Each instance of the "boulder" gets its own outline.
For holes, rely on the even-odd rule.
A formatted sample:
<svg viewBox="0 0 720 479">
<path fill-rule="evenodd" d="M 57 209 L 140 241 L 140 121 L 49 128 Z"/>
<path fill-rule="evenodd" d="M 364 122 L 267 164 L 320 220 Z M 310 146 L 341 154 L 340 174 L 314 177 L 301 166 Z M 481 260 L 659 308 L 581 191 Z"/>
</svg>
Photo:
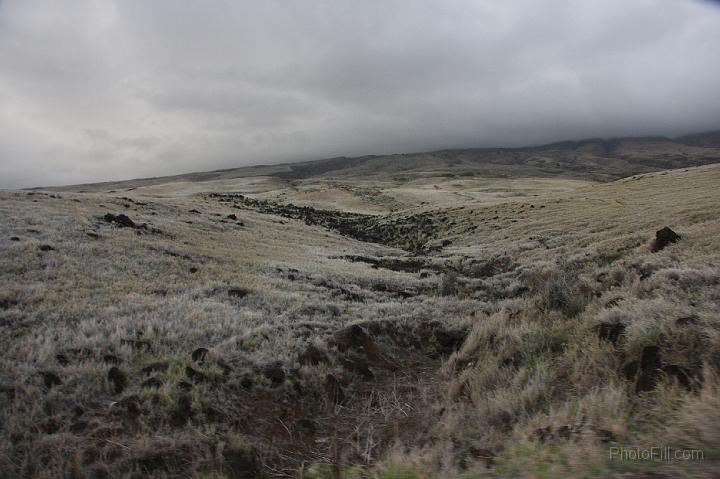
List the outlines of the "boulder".
<svg viewBox="0 0 720 479">
<path fill-rule="evenodd" d="M 663 249 L 670 244 L 676 242 L 681 239 L 681 236 L 679 235 L 670 228 L 666 226 L 656 232 L 656 236 L 651 245 L 651 252 L 655 253 Z"/>
<path fill-rule="evenodd" d="M 119 394 L 123 392 L 127 385 L 127 375 L 118 367 L 114 366 L 109 370 L 108 375 L 108 381 L 113 384 L 115 394 Z"/>
</svg>

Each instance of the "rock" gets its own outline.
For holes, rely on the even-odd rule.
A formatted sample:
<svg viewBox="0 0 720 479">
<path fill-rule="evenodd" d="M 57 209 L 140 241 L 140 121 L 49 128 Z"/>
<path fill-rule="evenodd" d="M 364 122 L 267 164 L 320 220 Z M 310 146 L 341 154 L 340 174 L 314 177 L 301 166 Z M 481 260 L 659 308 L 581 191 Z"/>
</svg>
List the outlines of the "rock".
<svg viewBox="0 0 720 479">
<path fill-rule="evenodd" d="M 39 249 L 44 252 L 53 251 L 55 251 L 55 248 L 49 245 L 45 244 L 39 246 Z"/>
<path fill-rule="evenodd" d="M 128 339 L 129 340 L 121 340 L 121 344 L 130 345 L 133 349 L 137 349 L 139 350 L 144 349 L 147 351 L 152 351 L 152 345 L 148 341 Z"/>
<path fill-rule="evenodd" d="M 434 334 L 436 340 L 440 347 L 442 353 L 449 354 L 459 349 L 464 342 L 468 332 L 461 330 L 455 330 L 435 329 Z"/>
<path fill-rule="evenodd" d="M 106 363 L 113 364 L 117 365 L 122 363 L 124 361 L 120 358 L 112 354 L 104 354 L 103 357 L 103 361 Z"/>
<path fill-rule="evenodd" d="M 345 400 L 345 395 L 342 386 L 337 378 L 331 374 L 327 374 L 324 385 L 327 397 L 330 402 L 334 404 L 342 404 Z"/>
<path fill-rule="evenodd" d="M 192 360 L 196 362 L 200 362 L 204 361 L 209 351 L 208 349 L 203 347 L 199 347 L 191 353 Z"/>
<path fill-rule="evenodd" d="M 226 218 L 232 220 L 236 220 L 238 219 L 236 215 L 234 214 L 230 214 L 226 216 Z"/>
<path fill-rule="evenodd" d="M 189 267 L 189 272 L 193 274 L 198 272 L 198 268 L 196 267 L 191 267 L 190 269 Z"/>
<path fill-rule="evenodd" d="M 643 348 L 639 365 L 639 371 L 636 384 L 636 394 L 653 390 L 660 378 L 661 358 L 661 352 L 658 346 L 653 345 Z"/>
<path fill-rule="evenodd" d="M 55 373 L 50 371 L 40 371 L 38 374 L 42 377 L 45 388 L 49 389 L 55 386 L 61 385 L 62 381 L 59 376 Z"/>
<path fill-rule="evenodd" d="M 283 369 L 281 362 L 276 362 L 271 364 L 267 365 L 263 368 L 263 374 L 266 378 L 270 380 L 273 385 L 277 386 L 281 384 L 285 381 L 286 375 Z"/>
<path fill-rule="evenodd" d="M 192 388 L 192 384 L 188 382 L 184 381 L 180 381 L 177 383 L 177 387 L 182 390 L 187 391 L 191 390 Z"/>
<path fill-rule="evenodd" d="M 374 345 L 372 340 L 370 337 L 362 327 L 356 324 L 357 325 L 351 325 L 336 332 L 334 336 L 334 340 L 339 350 L 343 352 L 353 348 L 366 347 Z"/>
<path fill-rule="evenodd" d="M 10 241 L 16 241 L 14 242 L 20 241 L 20 238 L 16 236 L 14 236 L 10 238 Z"/>
<path fill-rule="evenodd" d="M 227 467 L 228 471 L 227 477 L 242 479 L 255 479 L 261 477 L 261 467 L 257 455 L 253 449 L 235 446 L 225 448 L 222 453 L 225 466 Z"/>
<path fill-rule="evenodd" d="M 97 233 L 93 232 L 86 232 L 86 235 L 91 238 L 94 239 L 99 239 L 99 235 Z"/>
<path fill-rule="evenodd" d="M 122 370 L 115 366 L 109 370 L 108 375 L 108 380 L 113 384 L 114 388 L 115 394 L 119 394 L 123 392 L 127 385 L 127 376 Z"/>
<path fill-rule="evenodd" d="M 361 359 L 363 358 L 354 357 L 352 358 L 340 358 L 339 361 L 343 368 L 352 373 L 357 374 L 361 376 L 366 380 L 370 380 L 374 378 L 374 374 L 369 368 L 366 362 Z"/>
<path fill-rule="evenodd" d="M 61 366 L 67 366 L 69 363 L 70 362 L 68 358 L 65 354 L 57 354 L 55 357 L 58 362 Z"/>
<path fill-rule="evenodd" d="M 186 375 L 191 381 L 196 382 L 205 382 L 209 380 L 209 377 L 205 374 L 201 372 L 196 370 L 189 366 L 187 366 L 185 370 Z"/>
<path fill-rule="evenodd" d="M 141 386 L 145 388 L 153 388 L 157 389 L 161 387 L 163 383 L 162 382 L 162 381 L 155 377 L 151 377 L 143 382 Z"/>
<path fill-rule="evenodd" d="M 698 320 L 699 319 L 695 316 L 686 316 L 688 317 L 683 317 L 677 318 L 674 323 L 678 326 L 686 326 L 690 325 L 697 324 Z"/>
<path fill-rule="evenodd" d="M 656 232 L 656 236 L 651 245 L 651 252 L 657 252 L 663 249 L 670 244 L 676 242 L 681 239 L 681 236 L 668 227 L 666 226 Z"/>
<path fill-rule="evenodd" d="M 300 364 L 305 365 L 311 365 L 328 364 L 330 361 L 326 353 L 318 348 L 313 344 L 309 344 L 306 348 L 305 351 L 300 354 L 298 358 Z"/>
<path fill-rule="evenodd" d="M 662 370 L 665 374 L 676 379 L 681 386 L 690 391 L 692 383 L 690 372 L 686 369 L 680 366 L 672 364 L 672 365 L 663 366 Z"/>
<path fill-rule="evenodd" d="M 193 416 L 192 403 L 192 399 L 189 394 L 181 394 L 178 398 L 177 403 L 171 414 L 172 419 L 175 425 L 182 425 L 186 424 L 189 419 Z"/>
<path fill-rule="evenodd" d="M 152 363 L 141 369 L 141 372 L 148 375 L 157 372 L 162 372 L 167 371 L 168 367 L 169 367 L 169 363 L 165 361 L 157 362 Z"/>
<path fill-rule="evenodd" d="M 617 345 L 620 338 L 624 333 L 626 328 L 625 324 L 616 321 L 614 322 L 604 322 L 598 325 L 598 336 L 601 340 L 610 341 L 613 345 Z"/>
<path fill-rule="evenodd" d="M 131 220 L 128 216 L 124 214 L 114 215 L 108 212 L 103 218 L 107 223 L 113 223 L 121 227 L 139 228 L 138 227 L 135 222 Z"/>
<path fill-rule="evenodd" d="M 239 298 L 243 298 L 249 294 L 249 291 L 246 290 L 241 288 L 232 288 L 228 289 L 228 296 L 231 297 Z"/>
</svg>

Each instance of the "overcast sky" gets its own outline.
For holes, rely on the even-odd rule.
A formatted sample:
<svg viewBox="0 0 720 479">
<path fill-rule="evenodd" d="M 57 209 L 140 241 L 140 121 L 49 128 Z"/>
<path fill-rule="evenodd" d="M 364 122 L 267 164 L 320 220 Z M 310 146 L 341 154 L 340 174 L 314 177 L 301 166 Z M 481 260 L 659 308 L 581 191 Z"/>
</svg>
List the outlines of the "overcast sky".
<svg viewBox="0 0 720 479">
<path fill-rule="evenodd" d="M 71 1 L 0 0 L 0 187 L 64 184 L 171 174 L 245 165 L 342 156 L 419 151 L 447 147 L 524 145 L 591 136 L 674 134 L 720 128 L 720 4 L 701 0 L 439 0 L 271 1 L 123 0 Z"/>
</svg>

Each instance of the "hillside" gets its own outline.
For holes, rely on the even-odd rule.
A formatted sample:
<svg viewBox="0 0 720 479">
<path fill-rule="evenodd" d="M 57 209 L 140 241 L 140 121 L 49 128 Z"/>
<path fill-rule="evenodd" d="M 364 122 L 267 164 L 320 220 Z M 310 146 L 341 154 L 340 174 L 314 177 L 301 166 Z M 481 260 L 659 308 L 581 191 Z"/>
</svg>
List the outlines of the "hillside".
<svg viewBox="0 0 720 479">
<path fill-rule="evenodd" d="M 720 413 L 720 171 L 720 150 L 655 138 L 567 143 L 513 150 L 459 150 L 306 163 L 43 190 L 0 192 L 0 377 L 0 469 L 9 477 L 379 477 L 386 478 L 473 477 L 707 477 L 719 467 Z M 641 463 L 613 461 L 608 448 L 640 444 L 703 450 L 703 460 Z M 657 231 L 667 225 L 680 236 L 667 245 L 652 243 Z"/>
</svg>

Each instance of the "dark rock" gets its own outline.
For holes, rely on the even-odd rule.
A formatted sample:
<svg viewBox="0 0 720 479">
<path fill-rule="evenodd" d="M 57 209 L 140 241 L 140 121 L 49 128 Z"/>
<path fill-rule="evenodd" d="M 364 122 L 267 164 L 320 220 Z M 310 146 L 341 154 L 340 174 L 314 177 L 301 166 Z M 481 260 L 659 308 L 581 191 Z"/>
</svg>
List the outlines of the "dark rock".
<svg viewBox="0 0 720 479">
<path fill-rule="evenodd" d="M 335 343 L 340 351 L 344 352 L 352 348 L 366 347 L 373 344 L 372 340 L 370 337 L 362 327 L 356 324 L 347 327 L 340 330 L 335 333 L 334 338 Z"/>
<path fill-rule="evenodd" d="M 644 347 L 642 352 L 639 367 L 639 371 L 636 384 L 636 393 L 640 393 L 650 391 L 655 387 L 660 378 L 661 356 L 660 347 L 653 345 Z"/>
<path fill-rule="evenodd" d="M 634 360 L 624 364 L 621 370 L 623 375 L 627 380 L 632 381 L 636 378 L 639 366 L 638 360 Z"/>
<path fill-rule="evenodd" d="M 99 239 L 99 235 L 97 233 L 93 232 L 86 232 L 86 235 L 91 238 L 94 239 Z"/>
<path fill-rule="evenodd" d="M 145 388 L 153 388 L 157 389 L 161 387 L 163 383 L 162 382 L 162 381 L 155 377 L 151 377 L 143 382 L 141 386 Z"/>
<path fill-rule="evenodd" d="M 241 288 L 232 288 L 228 289 L 228 296 L 231 297 L 239 298 L 243 298 L 249 294 L 249 291 L 246 290 Z"/>
<path fill-rule="evenodd" d="M 200 214 L 201 212 L 199 210 L 195 209 L 192 209 L 188 211 L 189 213 Z"/>
<path fill-rule="evenodd" d="M 651 252 L 657 252 L 663 249 L 669 245 L 669 244 L 674 243 L 681 239 L 681 236 L 668 227 L 666 226 L 656 232 L 656 236 L 651 245 Z"/>
<path fill-rule="evenodd" d="M 326 364 L 330 362 L 327 354 L 318 348 L 313 344 L 309 344 L 303 352 L 299 355 L 298 359 L 300 364 L 307 365 L 313 365 Z"/>
<path fill-rule="evenodd" d="M 680 366 L 672 364 L 674 365 L 668 365 L 663 367 L 662 370 L 665 374 L 676 379 L 681 386 L 690 391 L 692 384 L 691 375 L 688 370 Z"/>
<path fill-rule="evenodd" d="M 604 322 L 598 325 L 598 337 L 602 340 L 608 341 L 616 346 L 621 336 L 624 334 L 626 327 L 623 323 L 616 321 L 614 322 Z"/>
<path fill-rule="evenodd" d="M 280 362 L 277 362 L 267 365 L 263 368 L 263 374 L 266 378 L 270 380 L 273 385 L 277 386 L 281 384 L 285 381 L 286 375 Z"/>
<path fill-rule="evenodd" d="M 340 358 L 339 361 L 342 367 L 351 373 L 358 374 L 366 380 L 370 380 L 374 378 L 374 374 L 369 368 L 366 362 L 362 360 L 362 358 L 353 357 L 352 359 L 346 358 Z"/>
<path fill-rule="evenodd" d="M 189 272 L 193 274 L 198 272 L 198 268 L 196 267 L 191 267 L 190 269 L 189 267 Z"/>
<path fill-rule="evenodd" d="M 165 361 L 157 362 L 152 363 L 141 369 L 141 372 L 148 375 L 157 372 L 162 372 L 167 371 L 168 367 L 169 367 L 169 363 Z"/>
<path fill-rule="evenodd" d="M 55 357 L 58 362 L 61 366 L 67 366 L 69 363 L 70 362 L 68 358 L 65 354 L 57 354 Z"/>
<path fill-rule="evenodd" d="M 199 347 L 191 353 L 192 360 L 196 362 L 200 362 L 204 361 L 209 351 L 208 349 L 203 347 Z"/>
<path fill-rule="evenodd" d="M 186 375 L 191 381 L 196 382 L 205 382 L 209 380 L 209 378 L 206 374 L 196 370 L 189 366 L 187 366 L 185 370 Z"/>
<path fill-rule="evenodd" d="M 449 354 L 459 349 L 464 342 L 467 336 L 467 332 L 462 330 L 455 330 L 435 329 L 434 334 L 435 338 L 440 347 L 441 352 Z"/>
<path fill-rule="evenodd" d="M 240 381 L 240 386 L 245 390 L 251 390 L 253 386 L 253 379 L 247 376 L 244 376 Z"/>
<path fill-rule="evenodd" d="M 152 351 L 152 345 L 147 341 L 130 339 L 126 340 L 121 340 L 121 344 L 130 345 L 134 349 L 140 350 L 143 349 L 147 351 Z"/>
<path fill-rule="evenodd" d="M 174 424 L 178 426 L 186 424 L 189 419 L 194 415 L 192 408 L 192 398 L 187 394 L 181 394 L 178 398 L 177 403 L 171 414 L 172 419 Z"/>
<path fill-rule="evenodd" d="M 109 370 L 108 375 L 108 379 L 113 385 L 115 393 L 118 394 L 122 393 L 126 387 L 128 382 L 127 376 L 122 370 L 115 366 Z"/>
<path fill-rule="evenodd" d="M 20 241 L 20 238 L 15 236 L 14 236 L 10 238 L 10 241 L 16 241 L 14 242 Z"/>
<path fill-rule="evenodd" d="M 177 387 L 182 390 L 187 391 L 191 390 L 192 388 L 192 384 L 188 382 L 184 381 L 180 381 L 177 383 Z"/>
<path fill-rule="evenodd" d="M 226 447 L 222 452 L 224 464 L 227 468 L 227 477 L 242 479 L 255 479 L 261 477 L 261 466 L 256 453 L 252 448 L 241 448 L 237 447 Z"/>
<path fill-rule="evenodd" d="M 236 215 L 234 214 L 230 214 L 226 216 L 226 218 L 232 220 L 236 220 L 238 219 Z"/>
<path fill-rule="evenodd" d="M 697 324 L 698 320 L 699 319 L 695 316 L 686 316 L 688 317 L 683 317 L 675 319 L 675 324 L 678 326 L 686 326 L 694 324 Z"/>
<path fill-rule="evenodd" d="M 110 223 L 114 223 L 120 227 L 125 227 L 136 228 L 138 227 L 135 222 L 130 219 L 127 215 L 123 214 L 115 215 L 108 212 L 103 218 L 106 222 Z"/>
<path fill-rule="evenodd" d="M 38 374 L 42 377 L 45 388 L 49 389 L 55 386 L 61 385 L 62 381 L 59 376 L 55 373 L 50 371 L 40 371 Z"/>
<path fill-rule="evenodd" d="M 324 385 L 327 397 L 330 402 L 334 404 L 342 404 L 345 400 L 345 396 L 343 388 L 339 380 L 332 374 L 327 374 Z"/>
<path fill-rule="evenodd" d="M 45 244 L 39 246 L 39 249 L 44 252 L 53 251 L 55 251 L 55 248 L 49 245 Z"/>
<path fill-rule="evenodd" d="M 105 363 L 112 364 L 120 364 L 124 361 L 120 358 L 112 354 L 104 354 L 103 356 L 103 360 Z"/>
</svg>

